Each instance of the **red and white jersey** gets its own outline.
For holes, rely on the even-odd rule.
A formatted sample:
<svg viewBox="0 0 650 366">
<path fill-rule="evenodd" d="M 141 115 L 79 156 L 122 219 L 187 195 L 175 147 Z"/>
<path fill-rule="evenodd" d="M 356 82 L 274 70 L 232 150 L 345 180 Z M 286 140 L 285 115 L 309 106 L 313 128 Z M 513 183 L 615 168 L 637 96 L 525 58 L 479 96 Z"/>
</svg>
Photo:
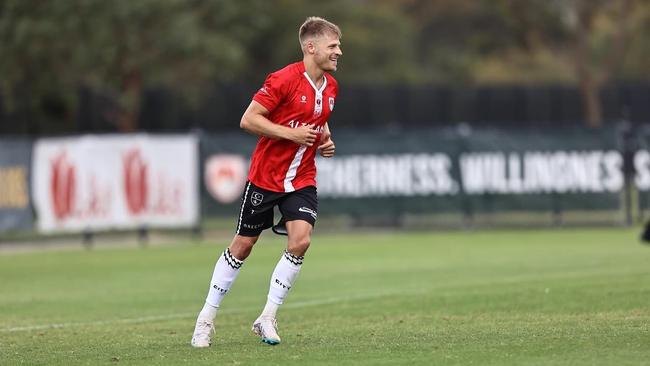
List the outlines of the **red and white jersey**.
<svg viewBox="0 0 650 366">
<path fill-rule="evenodd" d="M 269 75 L 264 84 L 252 98 L 269 110 L 268 119 L 274 123 L 293 128 L 311 124 L 318 133 L 315 143 L 310 147 L 300 145 L 289 140 L 280 140 L 261 136 L 253 153 L 248 179 L 257 186 L 274 192 L 292 192 L 307 186 L 316 185 L 316 174 L 315 155 L 324 127 L 333 109 L 338 91 L 338 82 L 328 73 L 324 73 L 322 85 L 319 89 L 305 71 L 305 67 L 302 61 L 290 65 Z"/>
</svg>

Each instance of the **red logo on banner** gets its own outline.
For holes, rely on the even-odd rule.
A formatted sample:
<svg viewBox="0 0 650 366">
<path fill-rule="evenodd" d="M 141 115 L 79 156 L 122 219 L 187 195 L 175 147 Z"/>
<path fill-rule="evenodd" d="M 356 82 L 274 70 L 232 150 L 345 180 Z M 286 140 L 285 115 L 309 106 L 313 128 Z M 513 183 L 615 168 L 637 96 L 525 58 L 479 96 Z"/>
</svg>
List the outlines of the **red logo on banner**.
<svg viewBox="0 0 650 366">
<path fill-rule="evenodd" d="M 204 176 L 206 188 L 211 195 L 219 202 L 228 204 L 235 201 L 241 196 L 246 180 L 246 166 L 244 158 L 238 155 L 216 155 L 210 157 L 206 162 Z"/>
<path fill-rule="evenodd" d="M 75 167 L 69 163 L 65 152 L 64 151 L 51 161 L 51 166 L 52 172 L 50 186 L 52 205 L 55 216 L 59 221 L 71 215 L 73 210 L 76 186 L 75 177 Z"/>
<path fill-rule="evenodd" d="M 141 213 L 145 210 L 147 202 L 147 187 L 148 189 L 147 173 L 148 167 L 144 162 L 138 149 L 132 149 L 125 154 L 123 158 L 124 182 L 124 190 L 128 209 L 130 213 L 136 215 Z"/>
</svg>

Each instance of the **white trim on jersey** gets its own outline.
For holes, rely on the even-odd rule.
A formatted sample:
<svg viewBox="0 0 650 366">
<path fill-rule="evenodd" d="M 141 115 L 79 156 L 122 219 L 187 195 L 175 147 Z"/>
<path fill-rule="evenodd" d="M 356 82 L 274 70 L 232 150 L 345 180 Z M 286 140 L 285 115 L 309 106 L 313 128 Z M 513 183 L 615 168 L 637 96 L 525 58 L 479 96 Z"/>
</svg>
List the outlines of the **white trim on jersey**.
<svg viewBox="0 0 650 366">
<path fill-rule="evenodd" d="M 290 165 L 285 177 L 284 182 L 284 186 L 285 192 L 291 192 L 296 191 L 292 184 L 293 179 L 296 177 L 297 170 L 300 164 L 305 151 L 307 147 L 303 145 L 297 151 Z"/>
<path fill-rule="evenodd" d="M 323 76 L 323 84 L 320 89 L 317 88 L 315 84 L 311 79 L 307 73 L 306 70 L 303 74 L 309 82 L 316 92 L 318 92 L 322 93 L 324 90 L 326 86 L 327 82 L 327 79 L 324 74 Z"/>
<path fill-rule="evenodd" d="M 315 83 L 312 81 L 306 71 L 303 74 L 313 88 L 315 92 L 314 111 L 314 116 L 320 116 L 322 112 L 323 98 L 322 94 L 325 89 L 327 85 L 327 79 L 323 74 L 323 83 L 320 89 L 316 87 Z"/>
<path fill-rule="evenodd" d="M 297 171 L 307 147 L 303 145 L 297 151 L 289 167 L 284 180 L 284 186 L 285 192 L 291 192 L 295 191 L 292 181 L 296 177 Z M 327 85 L 327 78 L 323 75 L 323 83 L 320 89 L 316 87 L 315 83 L 310 78 L 306 71 L 303 74 L 315 91 L 314 112 L 314 116 L 319 116 L 322 112 L 323 98 L 322 94 Z"/>
</svg>

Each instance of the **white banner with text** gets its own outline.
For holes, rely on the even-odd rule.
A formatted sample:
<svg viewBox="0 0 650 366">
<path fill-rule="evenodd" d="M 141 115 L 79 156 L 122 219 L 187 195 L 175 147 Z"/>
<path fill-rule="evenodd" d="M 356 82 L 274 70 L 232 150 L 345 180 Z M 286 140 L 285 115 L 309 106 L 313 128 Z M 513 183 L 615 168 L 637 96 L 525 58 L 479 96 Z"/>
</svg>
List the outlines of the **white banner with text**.
<svg viewBox="0 0 650 366">
<path fill-rule="evenodd" d="M 118 229 L 130 229 L 142 227 L 189 227 L 197 224 L 199 219 L 198 186 L 198 142 L 194 135 L 138 135 L 88 135 L 75 137 L 39 139 L 35 144 L 32 157 L 33 170 L 32 181 L 34 204 L 38 219 L 37 226 L 40 231 L 48 233 L 53 232 Z"/>
</svg>

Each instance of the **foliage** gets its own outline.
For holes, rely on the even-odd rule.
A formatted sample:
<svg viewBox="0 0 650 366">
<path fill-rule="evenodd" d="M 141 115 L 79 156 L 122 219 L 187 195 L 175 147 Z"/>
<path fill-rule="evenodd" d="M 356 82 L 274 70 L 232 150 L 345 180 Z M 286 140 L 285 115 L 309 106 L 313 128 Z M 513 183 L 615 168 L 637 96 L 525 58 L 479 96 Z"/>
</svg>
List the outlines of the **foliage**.
<svg viewBox="0 0 650 366">
<path fill-rule="evenodd" d="M 309 15 L 320 15 L 335 21 L 343 30 L 343 57 L 338 75 L 348 83 L 441 83 L 450 85 L 503 82 L 573 82 L 588 86 L 591 79 L 597 79 L 591 87 L 597 89 L 603 82 L 621 77 L 650 79 L 645 61 L 650 53 L 646 39 L 650 29 L 650 5 L 640 0 L 589 1 L 585 0 L 364 0 L 349 1 L 251 0 L 232 1 L 220 0 L 148 0 L 126 1 L 80 0 L 45 1 L 31 0 L 4 0 L 0 5 L 0 88 L 5 110 L 21 109 L 41 114 L 48 100 L 63 105 L 68 119 L 74 119 L 75 103 L 81 86 L 117 102 L 113 119 L 120 130 L 135 129 L 142 90 L 162 85 L 191 101 L 198 101 L 210 84 L 233 81 L 257 84 L 271 71 L 301 57 L 296 38 L 298 25 Z"/>
<path fill-rule="evenodd" d="M 246 43 L 264 22 L 253 22 L 247 26 L 242 26 L 244 20 L 248 18 L 247 7 L 265 3 L 258 0 L 239 1 L 237 7 L 226 1 L 207 2 L 178 0 L 159 1 L 153 0 L 108 2 L 100 0 L 78 0 L 44 2 L 6 0 L 0 18 L 0 53 L 11 56 L 0 60 L 0 72 L 8 77 L 3 80 L 5 95 L 35 101 L 44 96 L 53 94 L 69 100 L 75 97 L 80 86 L 85 86 L 114 97 L 119 103 L 119 111 L 135 113 L 143 87 L 161 84 L 169 85 L 190 95 L 206 85 L 213 78 L 227 80 L 246 70 L 248 58 L 245 47 Z M 30 89 L 26 95 L 20 92 L 23 87 Z"/>
</svg>

